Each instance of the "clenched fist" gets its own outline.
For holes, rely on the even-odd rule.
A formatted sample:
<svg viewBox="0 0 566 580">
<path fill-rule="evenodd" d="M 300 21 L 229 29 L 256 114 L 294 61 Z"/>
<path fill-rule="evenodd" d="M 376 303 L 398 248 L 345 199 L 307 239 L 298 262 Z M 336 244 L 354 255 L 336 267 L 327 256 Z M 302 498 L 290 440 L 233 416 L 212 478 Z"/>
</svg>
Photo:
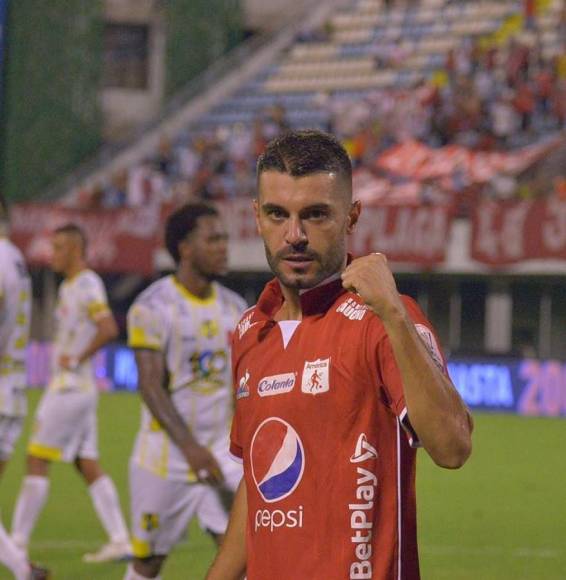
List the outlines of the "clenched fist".
<svg viewBox="0 0 566 580">
<path fill-rule="evenodd" d="M 386 255 L 379 253 L 375 253 L 353 260 L 341 274 L 343 287 L 358 294 L 372 311 L 384 321 L 392 317 L 401 315 L 405 310 L 400 297 L 391 271 L 388 265 Z"/>
</svg>

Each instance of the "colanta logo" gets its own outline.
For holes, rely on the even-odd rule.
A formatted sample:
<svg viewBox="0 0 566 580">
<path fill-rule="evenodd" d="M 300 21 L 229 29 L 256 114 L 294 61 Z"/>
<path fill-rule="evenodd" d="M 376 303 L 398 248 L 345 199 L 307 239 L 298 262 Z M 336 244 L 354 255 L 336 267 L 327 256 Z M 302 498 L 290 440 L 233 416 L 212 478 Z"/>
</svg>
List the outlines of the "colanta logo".
<svg viewBox="0 0 566 580">
<path fill-rule="evenodd" d="M 291 495 L 300 483 L 304 472 L 305 462 L 305 456 L 302 442 L 298 434 L 288 422 L 276 417 L 270 417 L 262 422 L 257 428 L 251 442 L 250 459 L 253 478 L 259 493 L 266 503 L 277 502 Z"/>
<path fill-rule="evenodd" d="M 265 377 L 260 380 L 258 384 L 258 392 L 261 397 L 271 396 L 286 393 L 293 390 L 295 382 L 295 373 L 287 373 Z"/>
</svg>

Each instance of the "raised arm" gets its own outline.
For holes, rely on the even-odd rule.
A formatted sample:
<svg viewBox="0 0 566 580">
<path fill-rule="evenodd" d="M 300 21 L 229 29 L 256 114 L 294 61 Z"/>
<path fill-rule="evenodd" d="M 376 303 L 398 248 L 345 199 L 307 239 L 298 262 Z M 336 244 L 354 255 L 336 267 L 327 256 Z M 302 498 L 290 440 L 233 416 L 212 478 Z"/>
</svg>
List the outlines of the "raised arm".
<svg viewBox="0 0 566 580">
<path fill-rule="evenodd" d="M 246 569 L 246 541 L 247 495 L 244 478 L 242 479 L 236 493 L 225 538 L 207 575 L 205 580 L 239 580 L 244 577 Z"/>
<path fill-rule="evenodd" d="M 447 468 L 457 468 L 463 465 L 471 453 L 471 435 L 473 428 L 472 418 L 453 384 L 443 371 L 437 366 L 417 332 L 399 295 L 385 256 L 381 254 L 372 254 L 355 260 L 347 267 L 342 276 L 344 286 L 357 292 L 376 315 L 380 317 L 385 327 L 402 380 L 405 400 L 410 423 L 425 450 L 438 465 Z"/>
</svg>

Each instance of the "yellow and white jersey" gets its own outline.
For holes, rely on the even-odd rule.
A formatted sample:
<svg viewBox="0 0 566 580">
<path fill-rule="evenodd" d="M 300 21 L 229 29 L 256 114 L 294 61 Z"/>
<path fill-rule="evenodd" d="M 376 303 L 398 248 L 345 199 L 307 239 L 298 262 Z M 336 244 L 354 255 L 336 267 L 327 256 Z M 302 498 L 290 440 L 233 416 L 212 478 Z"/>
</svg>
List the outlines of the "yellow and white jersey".
<svg viewBox="0 0 566 580">
<path fill-rule="evenodd" d="M 177 410 L 184 419 L 199 443 L 212 449 L 227 443 L 233 409 L 231 383 L 230 356 L 231 334 L 247 305 L 240 296 L 215 282 L 211 297 L 203 300 L 193 295 L 172 276 L 167 276 L 150 285 L 135 301 L 128 314 L 128 343 L 133 349 L 153 349 L 163 353 L 168 377 L 167 387 Z M 136 443 L 132 459 L 136 463 L 165 478 L 187 481 L 193 478 L 181 453 L 172 443 L 144 405 L 142 409 L 141 427 Z"/>
<path fill-rule="evenodd" d="M 31 316 L 31 281 L 21 252 L 6 238 L 1 237 L 0 242 L 0 414 L 12 416 L 23 416 L 26 412 L 26 399 L 23 390 L 26 385 L 25 358 L 28 341 Z"/>
<path fill-rule="evenodd" d="M 60 286 L 56 311 L 56 332 L 53 347 L 52 374 L 48 388 L 57 390 L 66 389 L 79 389 L 87 391 L 95 389 L 94 372 L 91 359 L 86 360 L 78 366 L 77 370 L 67 370 L 59 367 L 59 360 L 62 355 L 73 357 L 79 357 L 86 349 L 97 333 L 97 321 L 101 318 L 111 314 L 108 304 L 107 297 L 103 282 L 97 274 L 91 270 L 86 269 L 70 279 L 65 280 Z"/>
</svg>

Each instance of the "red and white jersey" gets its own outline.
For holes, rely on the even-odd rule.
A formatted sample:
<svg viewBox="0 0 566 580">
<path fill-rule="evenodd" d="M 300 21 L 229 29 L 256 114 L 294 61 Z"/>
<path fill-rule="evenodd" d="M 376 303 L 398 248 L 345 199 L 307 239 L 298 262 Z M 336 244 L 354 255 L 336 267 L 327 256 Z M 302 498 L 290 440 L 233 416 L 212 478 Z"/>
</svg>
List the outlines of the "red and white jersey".
<svg viewBox="0 0 566 580">
<path fill-rule="evenodd" d="M 231 454 L 243 461 L 248 503 L 247 542 L 248 580 L 306 578 L 317 580 L 347 579 L 416 580 L 419 576 L 416 530 L 415 481 L 415 449 L 408 421 L 401 378 L 384 325 L 355 294 L 343 290 L 340 279 L 332 281 L 301 294 L 303 320 L 277 322 L 272 319 L 284 300 L 277 280 L 268 283 L 256 306 L 245 313 L 233 337 L 233 366 L 236 409 L 231 435 Z M 403 296 L 404 305 L 438 365 L 445 366 L 432 329 L 415 302 Z"/>
</svg>

